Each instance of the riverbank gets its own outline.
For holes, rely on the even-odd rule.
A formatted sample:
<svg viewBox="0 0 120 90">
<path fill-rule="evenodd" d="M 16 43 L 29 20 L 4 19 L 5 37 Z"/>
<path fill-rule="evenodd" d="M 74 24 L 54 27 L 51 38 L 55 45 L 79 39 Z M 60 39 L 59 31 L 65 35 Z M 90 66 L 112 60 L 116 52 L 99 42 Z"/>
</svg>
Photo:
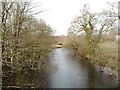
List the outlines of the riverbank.
<svg viewBox="0 0 120 90">
<path fill-rule="evenodd" d="M 102 66 L 103 63 L 97 63 L 99 62 L 95 60 L 97 59 L 90 60 L 92 59 L 85 57 L 87 58 L 83 58 L 83 60 L 82 59 L 79 55 L 75 55 L 76 57 L 77 58 L 81 60 L 84 61 L 88 61 L 87 62 L 92 64 L 90 65 L 93 65 L 97 71 L 101 72 L 99 73 L 104 73 L 105 74 L 109 77 L 113 78 L 116 82 L 118 86 L 116 87 L 120 87 L 120 84 L 118 83 L 120 83 L 118 71 L 115 70 L 107 66 Z M 120 72 L 119 71 L 119 73 L 120 73 Z"/>
<path fill-rule="evenodd" d="M 117 82 L 119 82 L 118 69 L 118 43 L 116 42 L 103 42 L 105 43 L 101 43 L 99 46 L 99 48 L 95 49 L 95 50 L 94 54 L 85 56 L 86 60 L 93 64 L 94 66 L 98 68 L 100 72 L 105 73 L 109 76 L 111 76 L 115 79 L 116 79 Z M 82 58 L 81 53 L 81 51 L 79 51 L 80 50 L 82 49 L 79 49 L 78 51 L 76 51 L 74 50 L 76 55 L 78 58 Z M 81 48 L 83 47 L 79 47 Z"/>
<path fill-rule="evenodd" d="M 32 71 L 34 70 L 30 70 L 26 71 L 25 69 L 25 71 L 11 72 L 8 73 L 7 77 L 3 76 L 2 81 L 3 81 L 2 84 L 2 88 L 6 88 L 6 90 L 10 88 L 14 88 L 12 89 L 18 88 L 22 88 L 20 89 L 25 88 L 29 88 L 27 89 L 32 88 L 43 88 L 47 87 L 47 76 L 46 72 L 45 72 L 42 70 L 36 70 Z"/>
<path fill-rule="evenodd" d="M 19 71 L 9 71 L 11 70 L 7 71 L 4 71 L 2 77 L 2 90 L 6 90 L 11 89 L 11 90 L 16 89 L 26 89 L 24 90 L 28 89 L 27 90 L 31 88 L 33 89 L 40 88 L 47 88 L 48 86 L 47 80 L 48 74 L 46 70 L 47 64 L 47 62 L 44 58 L 44 62 L 40 60 L 38 60 L 37 67 L 37 69 L 33 70 L 29 68 L 29 67 Z"/>
</svg>

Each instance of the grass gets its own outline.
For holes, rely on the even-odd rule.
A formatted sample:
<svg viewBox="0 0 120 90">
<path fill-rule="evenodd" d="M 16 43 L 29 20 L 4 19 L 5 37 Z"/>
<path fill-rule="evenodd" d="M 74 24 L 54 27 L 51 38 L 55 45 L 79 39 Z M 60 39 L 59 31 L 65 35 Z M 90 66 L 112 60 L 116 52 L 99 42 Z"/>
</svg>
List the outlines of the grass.
<svg viewBox="0 0 120 90">
<path fill-rule="evenodd" d="M 107 67 L 111 68 L 111 72 L 108 73 L 111 75 L 117 76 L 118 74 L 118 43 L 117 43 L 113 41 L 114 42 L 108 41 L 102 43 L 98 46 L 100 47 L 95 50 L 95 55 L 90 57 L 90 60 L 96 64 L 99 64 L 100 66 Z"/>
<path fill-rule="evenodd" d="M 107 66 L 116 70 L 118 69 L 118 44 L 114 42 L 105 42 L 100 45 L 100 46 L 102 61 L 103 63 L 106 62 L 106 66 Z"/>
</svg>

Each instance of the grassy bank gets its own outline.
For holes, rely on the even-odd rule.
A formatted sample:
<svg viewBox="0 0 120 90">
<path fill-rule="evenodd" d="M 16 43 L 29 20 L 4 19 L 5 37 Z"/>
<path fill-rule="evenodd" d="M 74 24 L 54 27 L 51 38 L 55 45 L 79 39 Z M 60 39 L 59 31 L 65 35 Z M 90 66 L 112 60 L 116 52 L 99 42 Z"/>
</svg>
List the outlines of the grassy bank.
<svg viewBox="0 0 120 90">
<path fill-rule="evenodd" d="M 92 55 L 88 58 L 92 61 L 90 62 L 100 65 L 102 67 L 107 67 L 111 68 L 111 71 L 107 73 L 112 76 L 118 77 L 118 44 L 115 42 L 111 42 L 109 41 L 107 42 L 102 43 L 98 46 L 100 47 L 96 49 L 94 55 Z"/>
<path fill-rule="evenodd" d="M 106 73 L 111 76 L 119 78 L 118 77 L 118 42 L 117 42 L 114 40 L 103 40 L 103 42 L 101 42 L 97 48 L 94 48 L 94 53 L 93 53 L 90 55 L 88 55 L 85 53 L 86 47 L 85 37 L 84 36 L 80 36 L 72 35 L 73 36 L 68 36 L 68 44 L 67 42 L 66 46 L 73 49 L 75 53 L 75 56 L 79 58 L 81 60 L 87 60 L 93 64 L 94 65 L 99 65 L 100 67 L 100 71 L 104 72 L 104 71 L 106 67 L 109 68 L 111 69 Z M 71 39 L 72 37 L 72 41 Z"/>
</svg>

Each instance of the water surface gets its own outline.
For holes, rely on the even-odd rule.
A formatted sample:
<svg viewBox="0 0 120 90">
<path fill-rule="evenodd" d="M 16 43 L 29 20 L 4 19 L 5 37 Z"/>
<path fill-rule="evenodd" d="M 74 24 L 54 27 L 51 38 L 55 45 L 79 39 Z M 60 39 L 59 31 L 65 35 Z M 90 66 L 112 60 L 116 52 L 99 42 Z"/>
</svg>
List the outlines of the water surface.
<svg viewBox="0 0 120 90">
<path fill-rule="evenodd" d="M 55 49 L 50 53 L 49 58 L 49 63 L 50 67 L 48 68 L 51 68 L 51 72 L 49 74 L 48 80 L 48 84 L 49 88 L 92 88 L 90 87 L 95 88 L 111 88 L 116 86 L 116 83 L 113 78 L 95 69 L 96 68 L 89 63 L 85 61 L 76 59 L 73 55 L 73 52 L 68 49 L 64 48 L 57 48 L 59 49 Z"/>
</svg>

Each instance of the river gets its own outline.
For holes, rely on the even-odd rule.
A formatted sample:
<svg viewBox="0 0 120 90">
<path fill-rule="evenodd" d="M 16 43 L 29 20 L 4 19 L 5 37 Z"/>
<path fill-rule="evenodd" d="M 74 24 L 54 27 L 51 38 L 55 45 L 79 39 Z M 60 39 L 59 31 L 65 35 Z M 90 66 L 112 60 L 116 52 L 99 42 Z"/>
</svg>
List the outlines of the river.
<svg viewBox="0 0 120 90">
<path fill-rule="evenodd" d="M 68 49 L 64 48 L 56 48 L 58 49 L 54 49 L 49 55 L 49 64 L 50 72 L 48 78 L 48 87 L 51 88 L 113 88 L 117 85 L 114 79 L 111 77 L 102 72 L 101 72 L 94 67 L 94 66 L 89 63 L 85 61 L 76 59 L 74 56 L 72 51 Z"/>
</svg>

